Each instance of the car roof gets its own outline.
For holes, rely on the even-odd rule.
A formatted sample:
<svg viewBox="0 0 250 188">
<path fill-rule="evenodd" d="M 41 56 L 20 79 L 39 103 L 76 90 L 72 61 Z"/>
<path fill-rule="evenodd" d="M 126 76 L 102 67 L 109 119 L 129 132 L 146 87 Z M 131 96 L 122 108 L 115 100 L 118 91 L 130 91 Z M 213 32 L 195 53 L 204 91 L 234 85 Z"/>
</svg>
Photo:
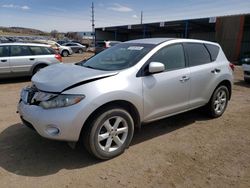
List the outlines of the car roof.
<svg viewBox="0 0 250 188">
<path fill-rule="evenodd" d="M 18 45 L 23 46 L 39 46 L 46 47 L 50 47 L 50 45 L 46 44 L 31 43 L 0 43 L 0 46 L 7 46 L 5 45 L 12 46 Z"/>
<path fill-rule="evenodd" d="M 141 39 L 131 40 L 124 43 L 134 43 L 145 44 L 149 44 L 158 45 L 164 42 L 170 41 L 185 42 L 189 42 L 193 43 L 191 42 L 198 43 L 206 43 L 215 45 L 219 46 L 218 44 L 213 42 L 201 40 L 194 39 L 178 38 L 147 38 L 145 39 Z"/>
<path fill-rule="evenodd" d="M 144 39 L 141 39 L 131 40 L 124 43 L 135 43 L 148 44 L 152 44 L 157 45 L 164 42 L 171 40 L 174 40 L 171 38 L 148 38 Z"/>
</svg>

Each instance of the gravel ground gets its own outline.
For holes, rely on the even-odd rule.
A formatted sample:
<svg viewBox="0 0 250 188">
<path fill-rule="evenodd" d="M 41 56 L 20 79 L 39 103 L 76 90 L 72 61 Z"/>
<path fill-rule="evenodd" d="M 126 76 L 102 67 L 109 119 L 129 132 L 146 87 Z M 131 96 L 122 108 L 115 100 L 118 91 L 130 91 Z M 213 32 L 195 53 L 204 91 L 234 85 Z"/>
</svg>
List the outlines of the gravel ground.
<svg viewBox="0 0 250 188">
<path fill-rule="evenodd" d="M 0 80 L 0 187 L 80 187 L 204 187 L 250 187 L 250 85 L 244 84 L 241 67 L 236 67 L 235 74 L 235 83 L 232 98 L 224 115 L 217 119 L 210 119 L 204 114 L 197 110 L 179 115 L 149 124 L 143 126 L 141 131 L 136 133 L 130 147 L 123 155 L 108 161 L 100 161 L 93 158 L 82 149 L 72 150 L 66 143 L 48 140 L 41 137 L 21 124 L 16 110 L 16 106 L 19 99 L 19 92 L 22 87 L 30 83 L 28 78 Z M 64 58 L 64 62 L 76 62 L 84 58 L 83 55 L 75 55 L 71 57 Z"/>
</svg>

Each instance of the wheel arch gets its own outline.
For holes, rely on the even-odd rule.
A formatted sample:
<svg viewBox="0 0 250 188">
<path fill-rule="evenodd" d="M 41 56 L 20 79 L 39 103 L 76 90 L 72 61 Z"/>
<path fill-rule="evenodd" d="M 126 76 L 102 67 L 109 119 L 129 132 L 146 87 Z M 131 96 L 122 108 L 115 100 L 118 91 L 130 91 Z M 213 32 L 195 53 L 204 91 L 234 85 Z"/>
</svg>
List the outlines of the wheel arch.
<svg viewBox="0 0 250 188">
<path fill-rule="evenodd" d="M 35 64 L 34 64 L 31 69 L 31 74 L 33 74 L 35 69 L 37 69 L 35 68 L 42 66 L 40 67 L 45 67 L 49 65 L 48 63 L 43 62 L 39 62 Z"/>
<path fill-rule="evenodd" d="M 218 87 L 223 85 L 227 87 L 229 92 L 229 101 L 231 99 L 232 91 L 232 85 L 230 81 L 228 80 L 224 80 L 220 82 L 217 86 L 214 91 L 218 88 Z"/>
<path fill-rule="evenodd" d="M 82 136 L 82 131 L 83 133 L 84 129 L 88 128 L 88 124 L 90 124 L 93 120 L 95 117 L 95 115 L 100 113 L 104 110 L 106 109 L 110 109 L 112 107 L 119 107 L 124 109 L 128 111 L 132 117 L 133 119 L 135 128 L 141 129 L 140 128 L 141 124 L 141 120 L 139 112 L 135 106 L 130 102 L 123 100 L 113 100 L 115 101 L 111 101 L 104 104 L 99 107 L 90 114 L 87 119 L 84 123 L 81 129 L 81 130 L 79 138 L 80 140 Z"/>
</svg>

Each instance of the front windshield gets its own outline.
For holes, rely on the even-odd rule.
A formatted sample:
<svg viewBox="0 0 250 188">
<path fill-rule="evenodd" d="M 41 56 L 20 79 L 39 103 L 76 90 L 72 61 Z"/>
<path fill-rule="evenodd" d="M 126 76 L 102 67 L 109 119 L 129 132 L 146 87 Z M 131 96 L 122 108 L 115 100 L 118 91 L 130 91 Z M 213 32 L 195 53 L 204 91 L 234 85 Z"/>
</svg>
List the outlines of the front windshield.
<svg viewBox="0 0 250 188">
<path fill-rule="evenodd" d="M 144 57 L 154 46 L 153 44 L 145 44 L 125 43 L 121 43 L 123 44 L 118 44 L 108 49 L 107 49 L 86 61 L 81 63 L 82 66 L 95 69 L 108 71 L 125 69 L 130 67 L 134 65 Z"/>
</svg>

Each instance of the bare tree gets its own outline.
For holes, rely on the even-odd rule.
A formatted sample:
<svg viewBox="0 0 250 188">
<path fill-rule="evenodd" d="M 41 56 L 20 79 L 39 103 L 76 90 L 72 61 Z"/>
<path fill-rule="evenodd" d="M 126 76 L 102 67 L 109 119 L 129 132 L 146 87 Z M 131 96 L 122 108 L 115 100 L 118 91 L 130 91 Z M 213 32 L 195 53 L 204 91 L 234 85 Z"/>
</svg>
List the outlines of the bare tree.
<svg viewBox="0 0 250 188">
<path fill-rule="evenodd" d="M 59 33 L 58 32 L 57 30 L 52 30 L 50 33 L 51 37 L 56 38 L 57 38 Z"/>
</svg>

